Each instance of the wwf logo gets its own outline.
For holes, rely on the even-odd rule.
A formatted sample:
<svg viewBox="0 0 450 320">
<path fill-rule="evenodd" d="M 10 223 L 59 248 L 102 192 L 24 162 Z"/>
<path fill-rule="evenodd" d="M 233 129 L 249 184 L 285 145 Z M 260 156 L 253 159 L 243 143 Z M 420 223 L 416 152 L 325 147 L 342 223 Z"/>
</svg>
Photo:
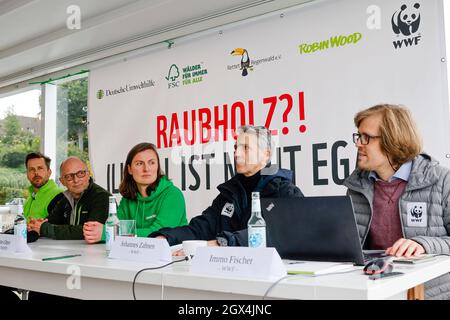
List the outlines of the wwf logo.
<svg viewBox="0 0 450 320">
<path fill-rule="evenodd" d="M 410 212 L 413 217 L 417 219 L 421 218 L 423 213 L 423 210 L 422 206 L 418 205 L 414 205 L 414 207 L 410 209 Z"/>
<path fill-rule="evenodd" d="M 394 13 L 391 20 L 394 33 L 398 35 L 401 33 L 405 36 L 409 36 L 417 32 L 419 28 L 420 24 L 421 17 L 419 12 L 420 4 L 416 3 L 411 7 L 409 7 L 405 4 L 402 5 L 401 8 Z"/>
<path fill-rule="evenodd" d="M 235 208 L 234 207 L 233 203 L 226 203 L 223 208 L 221 214 L 222 215 L 226 216 L 231 218 L 233 216 Z"/>
</svg>

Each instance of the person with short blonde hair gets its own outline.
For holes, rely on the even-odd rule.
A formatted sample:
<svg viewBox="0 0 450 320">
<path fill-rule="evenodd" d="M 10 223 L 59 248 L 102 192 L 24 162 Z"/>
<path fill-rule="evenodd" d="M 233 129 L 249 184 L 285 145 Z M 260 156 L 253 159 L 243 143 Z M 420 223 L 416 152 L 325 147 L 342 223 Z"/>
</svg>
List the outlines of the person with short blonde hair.
<svg viewBox="0 0 450 320">
<path fill-rule="evenodd" d="M 434 254 L 450 254 L 450 170 L 439 165 L 437 161 L 421 151 L 423 147 L 420 134 L 409 110 L 405 106 L 386 104 L 380 104 L 357 113 L 353 121 L 359 132 L 353 133 L 353 140 L 357 148 L 357 168 L 344 182 L 353 203 L 361 241 L 365 249 L 384 249 L 387 255 L 408 257 L 425 253 Z M 450 299 L 450 273 L 425 283 L 426 299 Z"/>
</svg>

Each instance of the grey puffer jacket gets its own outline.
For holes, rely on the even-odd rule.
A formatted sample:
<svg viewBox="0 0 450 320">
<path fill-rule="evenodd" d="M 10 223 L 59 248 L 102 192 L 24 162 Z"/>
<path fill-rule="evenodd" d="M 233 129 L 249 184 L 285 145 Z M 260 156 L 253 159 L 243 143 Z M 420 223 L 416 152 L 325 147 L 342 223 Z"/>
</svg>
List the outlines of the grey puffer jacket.
<svg viewBox="0 0 450 320">
<path fill-rule="evenodd" d="M 439 165 L 439 163 L 426 154 L 421 154 L 414 159 L 408 183 L 399 201 L 399 208 L 403 234 L 404 238 L 413 240 L 422 245 L 427 253 L 442 254 L 450 254 L 450 170 Z M 345 180 L 344 184 L 348 189 L 347 194 L 351 196 L 355 212 L 360 238 L 363 245 L 367 237 L 372 219 L 374 183 L 368 177 L 370 172 L 357 169 Z M 450 274 L 446 274 L 425 283 L 426 299 L 450 299 Z"/>
</svg>

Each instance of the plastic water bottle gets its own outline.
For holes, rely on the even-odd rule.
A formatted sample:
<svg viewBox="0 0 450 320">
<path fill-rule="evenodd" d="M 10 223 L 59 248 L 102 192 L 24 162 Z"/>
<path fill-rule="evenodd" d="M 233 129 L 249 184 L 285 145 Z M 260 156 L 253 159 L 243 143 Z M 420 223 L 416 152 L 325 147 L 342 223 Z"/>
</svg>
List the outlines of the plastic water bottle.
<svg viewBox="0 0 450 320">
<path fill-rule="evenodd" d="M 264 219 L 263 219 L 261 211 L 260 196 L 259 192 L 252 192 L 252 200 L 251 215 L 248 221 L 248 246 L 256 248 L 262 248 L 266 247 L 266 224 Z"/>
<path fill-rule="evenodd" d="M 23 214 L 23 201 L 24 200 L 20 199 L 17 208 L 18 212 L 14 223 L 14 234 L 16 239 L 18 251 L 21 251 L 21 247 L 22 248 L 27 245 L 27 225 L 26 220 Z"/>
<path fill-rule="evenodd" d="M 119 220 L 117 216 L 117 206 L 116 201 L 114 196 L 110 196 L 109 199 L 109 211 L 108 218 L 106 221 L 105 231 L 106 235 L 106 251 L 108 255 L 110 251 L 118 233 L 119 224 Z"/>
</svg>

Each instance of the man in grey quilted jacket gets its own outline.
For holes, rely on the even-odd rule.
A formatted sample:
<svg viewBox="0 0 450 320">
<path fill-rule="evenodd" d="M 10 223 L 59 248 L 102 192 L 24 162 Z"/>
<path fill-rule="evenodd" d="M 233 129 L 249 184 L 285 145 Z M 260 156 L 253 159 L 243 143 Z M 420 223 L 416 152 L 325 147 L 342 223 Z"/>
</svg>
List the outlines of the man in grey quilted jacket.
<svg viewBox="0 0 450 320">
<path fill-rule="evenodd" d="M 384 249 L 388 255 L 407 257 L 423 253 L 442 254 L 450 254 L 450 170 L 439 165 L 437 161 L 422 152 L 422 144 L 420 135 L 410 113 L 405 107 L 385 104 L 375 106 L 357 113 L 353 120 L 359 132 L 352 135 L 358 151 L 357 168 L 344 182 L 353 203 L 361 241 L 365 249 Z M 425 299 L 450 299 L 450 273 L 425 283 Z"/>
</svg>

